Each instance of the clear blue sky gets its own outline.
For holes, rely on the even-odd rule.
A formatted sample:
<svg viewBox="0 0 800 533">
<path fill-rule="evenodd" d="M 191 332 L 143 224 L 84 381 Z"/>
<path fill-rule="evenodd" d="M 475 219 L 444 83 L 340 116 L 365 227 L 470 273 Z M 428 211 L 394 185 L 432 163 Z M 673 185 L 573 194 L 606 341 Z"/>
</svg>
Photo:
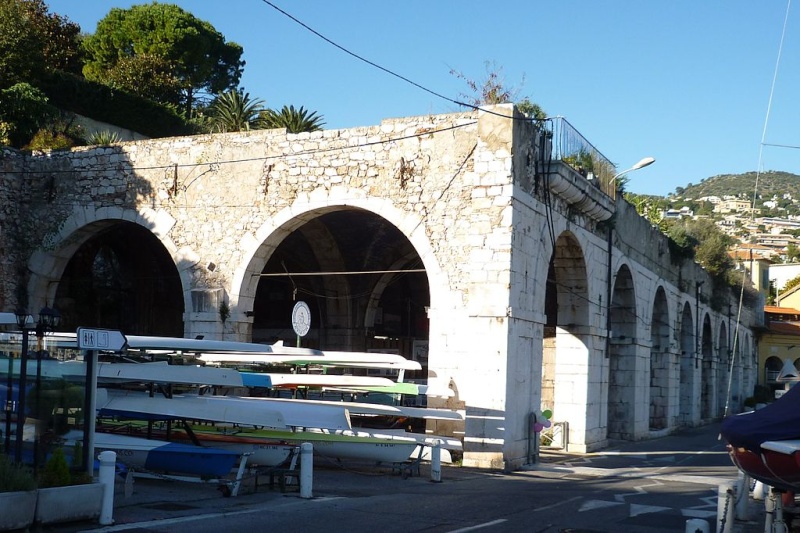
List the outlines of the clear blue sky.
<svg viewBox="0 0 800 533">
<path fill-rule="evenodd" d="M 665 195 L 680 187 L 720 174 L 764 170 L 780 170 L 800 174 L 800 149 L 761 146 L 788 0 L 608 0 L 510 0 L 500 3 L 454 0 L 357 1 L 353 0 L 271 0 L 274 4 L 338 44 L 425 87 L 458 101 L 467 91 L 466 84 L 449 73 L 453 68 L 480 82 L 487 74 L 486 61 L 500 66 L 507 84 L 543 107 L 549 116 L 563 116 L 622 171 L 646 155 L 656 157 L 656 164 L 629 175 L 629 192 Z M 177 0 L 172 2 L 211 24 L 229 40 L 243 45 L 246 64 L 240 86 L 270 107 L 303 106 L 324 115 L 327 129 L 375 125 L 385 118 L 457 111 L 459 107 L 353 58 L 308 31 L 261 0 Z M 791 7 L 764 143 L 800 146 L 800 4 Z M 123 0 L 46 0 L 51 12 L 67 16 L 89 34 L 112 7 L 126 7 L 147 2 Z"/>
</svg>

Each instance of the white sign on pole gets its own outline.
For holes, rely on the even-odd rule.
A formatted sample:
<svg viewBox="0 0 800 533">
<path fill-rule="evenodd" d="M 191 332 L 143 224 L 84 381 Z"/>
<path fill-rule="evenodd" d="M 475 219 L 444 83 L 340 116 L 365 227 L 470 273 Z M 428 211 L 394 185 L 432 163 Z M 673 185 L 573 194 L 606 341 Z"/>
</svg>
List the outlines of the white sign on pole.
<svg viewBox="0 0 800 533">
<path fill-rule="evenodd" d="M 94 329 L 79 327 L 77 330 L 77 344 L 79 349 L 94 350 L 121 351 L 127 344 L 127 339 L 122 332 L 115 330 Z"/>
<path fill-rule="evenodd" d="M 298 301 L 293 308 L 291 320 L 293 328 L 296 334 L 301 337 L 305 336 L 309 332 L 311 323 L 311 315 L 309 307 L 304 301 Z"/>
</svg>

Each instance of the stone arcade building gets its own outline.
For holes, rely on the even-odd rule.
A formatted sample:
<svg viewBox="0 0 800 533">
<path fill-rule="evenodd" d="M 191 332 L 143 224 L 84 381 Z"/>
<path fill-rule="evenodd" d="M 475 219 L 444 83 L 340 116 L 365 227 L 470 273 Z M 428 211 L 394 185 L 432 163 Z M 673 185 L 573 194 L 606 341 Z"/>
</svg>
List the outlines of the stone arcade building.
<svg viewBox="0 0 800 533">
<path fill-rule="evenodd" d="M 330 349 L 396 349 L 408 356 L 426 357 L 427 374 L 456 392 L 447 405 L 466 410 L 465 426 L 435 429 L 464 435 L 464 465 L 515 469 L 531 459 L 530 412 L 549 407 L 556 421 L 568 421 L 570 450 L 591 451 L 603 447 L 609 439 L 643 439 L 721 417 L 728 398 L 733 411 L 753 392 L 757 312 L 734 301 L 712 304 L 712 282 L 695 262 L 672 258 L 665 238 L 622 199 L 614 199 L 556 157 L 558 137 L 543 143 L 542 131 L 507 105 L 483 111 L 385 120 L 378 126 L 295 134 L 274 130 L 140 141 L 32 155 L 4 149 L 0 160 L 2 205 L 0 311 L 51 305 L 61 310 L 67 331 L 78 326 L 115 328 L 130 334 L 159 334 L 250 341 L 294 340 L 288 315 L 295 300 L 307 300 L 312 310 L 312 330 L 304 345 Z"/>
</svg>

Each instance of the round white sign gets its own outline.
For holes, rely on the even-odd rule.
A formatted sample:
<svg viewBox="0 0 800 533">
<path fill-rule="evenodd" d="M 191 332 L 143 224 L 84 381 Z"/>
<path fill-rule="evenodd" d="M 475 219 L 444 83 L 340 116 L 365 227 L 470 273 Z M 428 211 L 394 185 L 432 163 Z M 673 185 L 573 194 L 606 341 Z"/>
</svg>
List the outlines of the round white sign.
<svg viewBox="0 0 800 533">
<path fill-rule="evenodd" d="M 293 308 L 291 321 L 294 330 L 297 335 L 303 337 L 309 332 L 311 323 L 311 317 L 310 310 L 307 304 L 302 301 L 298 301 Z"/>
</svg>

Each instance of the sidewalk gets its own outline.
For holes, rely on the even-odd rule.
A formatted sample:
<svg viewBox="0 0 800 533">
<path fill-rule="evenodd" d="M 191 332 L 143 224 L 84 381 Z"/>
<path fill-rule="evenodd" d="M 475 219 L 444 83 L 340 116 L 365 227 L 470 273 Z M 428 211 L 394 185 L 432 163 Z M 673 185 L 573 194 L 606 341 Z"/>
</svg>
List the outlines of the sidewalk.
<svg viewBox="0 0 800 533">
<path fill-rule="evenodd" d="M 183 482 L 138 478 L 128 488 L 123 481 L 116 482 L 113 520 L 114 526 L 103 527 L 94 522 L 56 525 L 41 528 L 42 532 L 117 531 L 148 527 L 147 523 L 200 515 L 218 516 L 272 508 L 282 500 L 300 498 L 296 485 L 285 493 L 268 487 L 268 476 L 262 476 L 256 491 L 255 479 L 251 477 L 244 480 L 237 497 L 225 497 L 216 484 Z M 703 476 L 728 481 L 735 478 L 737 472 L 724 451 L 724 443 L 716 441 L 715 433 L 718 426 L 712 425 L 652 440 L 633 442 L 613 442 L 603 451 L 587 454 L 575 454 L 558 451 L 543 451 L 540 463 L 529 468 L 554 471 L 579 472 L 583 475 L 604 476 L 645 475 L 650 469 L 662 476 Z M 342 464 L 315 457 L 313 477 L 313 496 L 355 498 L 379 494 L 389 494 L 398 490 L 398 482 L 409 489 L 417 482 L 430 480 L 430 464 L 422 462 L 419 477 L 410 478 L 408 485 L 387 466 L 354 463 Z M 731 531 L 735 533 L 759 533 L 764 531 L 765 502 L 749 500 L 749 520 L 734 522 Z M 442 479 L 465 481 L 506 478 L 501 472 L 442 465 Z M 690 462 L 713 455 L 714 461 L 706 460 L 701 475 Z M 677 455 L 677 461 L 660 466 L 658 462 L 667 453 Z M 710 531 L 716 531 L 716 521 L 709 519 Z"/>
<path fill-rule="evenodd" d="M 226 497 L 217 483 L 174 481 L 136 477 L 127 487 L 125 481 L 119 479 L 115 485 L 113 525 L 103 527 L 96 521 L 59 524 L 42 527 L 37 531 L 65 533 L 88 531 L 104 532 L 121 531 L 145 527 L 148 522 L 179 519 L 183 517 L 203 515 L 214 516 L 251 511 L 262 508 L 266 510 L 279 501 L 289 498 L 300 498 L 299 489 L 295 480 L 283 493 L 276 482 L 274 488 L 269 488 L 269 476 L 260 476 L 257 488 L 254 476 L 244 478 L 237 496 Z M 391 466 L 352 462 L 341 464 L 315 456 L 313 476 L 313 497 L 363 497 L 383 493 L 391 493 L 403 479 L 400 475 L 392 472 Z M 496 472 L 442 465 L 442 478 L 449 481 L 496 476 Z M 430 464 L 422 462 L 419 476 L 414 475 L 413 481 L 430 481 Z"/>
</svg>

